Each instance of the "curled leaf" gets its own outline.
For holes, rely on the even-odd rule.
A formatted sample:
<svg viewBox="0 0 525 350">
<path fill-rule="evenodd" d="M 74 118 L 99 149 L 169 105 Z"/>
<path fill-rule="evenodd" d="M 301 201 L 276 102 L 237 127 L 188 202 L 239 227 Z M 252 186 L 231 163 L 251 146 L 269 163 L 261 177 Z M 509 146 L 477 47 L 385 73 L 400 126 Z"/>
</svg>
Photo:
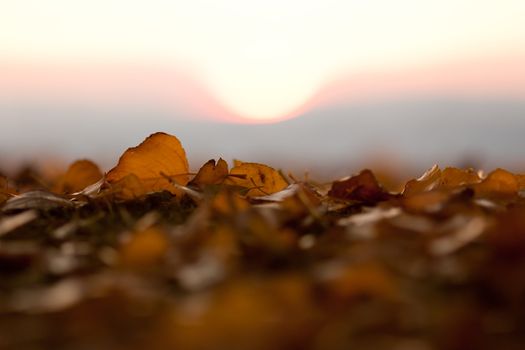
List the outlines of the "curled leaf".
<svg viewBox="0 0 525 350">
<path fill-rule="evenodd" d="M 246 195 L 250 197 L 257 196 L 265 196 L 282 190 L 288 186 L 287 183 L 278 171 L 266 165 L 255 163 L 241 163 L 241 164 L 231 169 L 229 177 L 225 181 L 225 183 L 242 187 L 249 189 Z"/>
<path fill-rule="evenodd" d="M 442 172 L 438 166 L 439 165 L 435 165 L 425 172 L 422 176 L 417 179 L 411 180 L 406 183 L 403 195 L 407 196 L 412 195 L 417 193 L 429 191 L 439 186 L 440 181 Z"/>
<path fill-rule="evenodd" d="M 207 185 L 214 185 L 222 183 L 228 175 L 228 166 L 226 162 L 221 157 L 216 163 L 214 159 L 210 160 L 203 165 L 199 170 L 197 174 L 194 178 L 189 184 L 201 188 L 205 187 Z"/>
<path fill-rule="evenodd" d="M 42 210 L 44 211 L 60 207 L 72 207 L 74 206 L 73 202 L 49 192 L 43 191 L 30 191 L 13 197 L 6 201 L 2 209 L 3 212 L 11 211 L 33 209 Z"/>
<path fill-rule="evenodd" d="M 373 173 L 370 170 L 366 169 L 359 174 L 340 181 L 334 181 L 328 195 L 333 198 L 350 201 L 358 201 L 368 203 L 374 203 L 386 200 L 391 197 L 389 193 L 384 190 L 378 182 Z"/>
<path fill-rule="evenodd" d="M 436 165 L 435 165 L 419 178 L 410 181 L 405 185 L 404 196 L 410 196 L 438 189 L 450 189 L 465 186 L 470 186 L 479 183 L 481 180 L 477 172 L 472 169 L 461 169 L 452 167 L 448 167 L 442 170 Z"/>
<path fill-rule="evenodd" d="M 115 184 L 119 183 L 123 190 L 129 190 L 133 193 L 136 192 L 137 187 L 141 187 L 145 192 L 153 192 L 167 190 L 176 195 L 180 195 L 181 191 L 171 184 L 171 180 L 182 185 L 186 185 L 188 181 L 188 174 L 189 170 L 188 163 L 185 152 L 179 140 L 174 136 L 163 133 L 155 133 L 144 140 L 141 144 L 136 147 L 130 148 L 121 156 L 116 167 L 109 171 L 106 178 L 107 182 L 111 184 Z M 135 177 L 130 188 L 123 179 L 132 174 Z M 136 185 L 140 182 L 140 186 Z"/>
<path fill-rule="evenodd" d="M 503 169 L 498 168 L 490 173 L 482 182 L 478 184 L 474 187 L 476 195 L 484 197 L 510 197 L 516 195 L 520 189 L 520 185 L 517 177 L 513 174 Z"/>
<path fill-rule="evenodd" d="M 53 190 L 58 193 L 67 194 L 77 192 L 82 190 L 88 186 L 93 184 L 100 180 L 103 176 L 103 175 L 98 166 L 90 160 L 78 160 L 71 164 L 64 176 L 58 181 Z"/>
</svg>

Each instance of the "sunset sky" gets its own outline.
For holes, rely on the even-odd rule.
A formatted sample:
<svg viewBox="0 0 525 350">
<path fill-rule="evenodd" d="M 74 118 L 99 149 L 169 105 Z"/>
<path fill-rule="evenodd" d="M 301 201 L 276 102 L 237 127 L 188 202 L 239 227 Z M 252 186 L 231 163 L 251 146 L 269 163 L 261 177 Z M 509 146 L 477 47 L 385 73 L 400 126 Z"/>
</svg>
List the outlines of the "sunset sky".
<svg viewBox="0 0 525 350">
<path fill-rule="evenodd" d="M 199 0 L 186 1 L 74 0 L 0 0 L 0 117 L 3 125 L 0 131 L 0 161 L 15 151 L 26 157 L 37 150 L 72 158 L 78 156 L 111 157 L 150 132 L 162 128 L 179 135 L 178 130 L 185 130 L 183 143 L 195 150 L 195 157 L 235 156 L 248 157 L 247 148 L 234 140 L 241 127 L 246 135 L 257 134 L 263 127 L 259 123 L 272 123 L 295 118 L 293 134 L 302 135 L 301 118 L 330 118 L 334 115 L 356 127 L 362 123 L 398 123 L 394 113 L 376 112 L 360 116 L 352 113 L 360 106 L 394 104 L 407 115 L 411 105 L 421 106 L 424 101 L 460 101 L 466 106 L 461 117 L 476 118 L 467 114 L 492 101 L 491 106 L 480 110 L 492 112 L 494 123 L 498 117 L 525 119 L 525 59 L 525 0 L 442 0 L 438 1 L 410 0 L 340 0 L 285 1 Z M 222 124 L 223 135 L 216 135 L 218 146 L 194 139 L 201 129 Z M 477 144 L 458 146 L 457 152 L 475 151 L 492 156 L 486 142 Z M 100 130 L 97 143 L 84 145 L 88 137 L 79 135 L 79 125 L 86 125 L 85 132 Z M 267 144 L 254 144 L 249 150 L 267 149 L 267 158 L 280 152 Z M 395 141 L 391 149 L 404 151 L 403 141 Z M 333 129 L 320 123 L 327 140 Z M 320 156 L 335 152 L 338 148 L 332 144 Z M 425 118 L 427 110 L 423 109 L 413 118 Z M 382 153 L 371 143 L 366 151 Z M 120 126 L 116 137 L 107 128 Z"/>
</svg>

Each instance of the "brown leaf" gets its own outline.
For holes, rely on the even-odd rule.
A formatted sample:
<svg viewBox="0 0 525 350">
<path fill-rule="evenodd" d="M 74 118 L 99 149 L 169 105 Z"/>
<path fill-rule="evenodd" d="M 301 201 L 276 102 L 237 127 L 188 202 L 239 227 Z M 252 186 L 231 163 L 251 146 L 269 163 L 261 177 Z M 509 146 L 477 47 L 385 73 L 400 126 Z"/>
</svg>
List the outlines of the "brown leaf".
<svg viewBox="0 0 525 350">
<path fill-rule="evenodd" d="M 370 170 L 366 169 L 359 174 L 343 180 L 338 181 L 334 181 L 328 195 L 333 198 L 350 201 L 358 201 L 368 203 L 374 203 L 388 199 L 392 196 L 383 189 L 377 181 L 373 173 Z"/>
<path fill-rule="evenodd" d="M 145 192 L 151 192 L 167 190 L 176 195 L 181 195 L 181 190 L 172 185 L 170 179 L 181 185 L 186 185 L 189 179 L 188 178 L 189 167 L 185 152 L 179 140 L 174 136 L 163 133 L 155 133 L 148 137 L 137 147 L 129 148 L 120 158 L 117 166 L 110 170 L 106 178 L 108 183 L 115 184 L 122 180 L 129 175 L 133 174 L 141 185 Z M 125 183 L 121 183 L 122 189 L 129 189 L 134 193 L 137 187 L 135 180 L 132 188 L 128 188 Z"/>
<path fill-rule="evenodd" d="M 216 163 L 214 159 L 210 160 L 203 165 L 199 170 L 197 174 L 194 178 L 189 184 L 203 189 L 207 185 L 214 185 L 222 183 L 228 175 L 228 164 L 221 157 Z"/>
<path fill-rule="evenodd" d="M 520 188 L 520 185 L 517 177 L 513 174 L 503 169 L 498 168 L 490 173 L 482 182 L 474 186 L 475 191 L 477 196 L 488 197 L 511 197 L 517 194 Z"/>
<path fill-rule="evenodd" d="M 247 196 L 251 197 L 268 195 L 282 190 L 289 185 L 287 183 L 278 171 L 266 165 L 255 163 L 243 163 L 231 169 L 230 176 L 226 179 L 224 183 L 243 187 L 249 189 Z"/>
<path fill-rule="evenodd" d="M 442 172 L 438 166 L 434 164 L 434 166 L 425 172 L 420 178 L 408 181 L 405 186 L 403 193 L 403 195 L 408 196 L 418 193 L 429 191 L 439 186 Z"/>
<path fill-rule="evenodd" d="M 480 182 L 482 180 L 477 173 L 472 169 L 462 169 L 451 167 L 447 167 L 442 171 L 441 176 L 440 183 L 440 187 L 453 188 L 453 187 L 464 186 L 472 185 Z"/>
<path fill-rule="evenodd" d="M 100 180 L 103 176 L 103 175 L 98 166 L 90 160 L 78 160 L 71 164 L 64 176 L 58 181 L 54 187 L 54 192 L 64 194 L 68 194 L 80 191 L 88 186 L 93 184 Z"/>
<path fill-rule="evenodd" d="M 436 165 L 435 165 L 419 178 L 409 181 L 406 185 L 403 194 L 406 196 L 410 196 L 420 194 L 437 189 L 450 189 L 463 186 L 470 186 L 478 183 L 482 180 L 477 173 L 472 169 L 461 169 L 452 167 L 448 167 L 442 170 Z"/>
</svg>

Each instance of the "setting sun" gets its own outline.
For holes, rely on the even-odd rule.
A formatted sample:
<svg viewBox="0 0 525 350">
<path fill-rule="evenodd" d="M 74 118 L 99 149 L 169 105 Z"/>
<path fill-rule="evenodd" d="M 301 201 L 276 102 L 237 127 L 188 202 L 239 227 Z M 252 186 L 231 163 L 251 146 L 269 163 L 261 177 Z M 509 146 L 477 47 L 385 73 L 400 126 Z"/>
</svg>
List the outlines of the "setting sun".
<svg viewBox="0 0 525 350">
<path fill-rule="evenodd" d="M 81 2 L 65 0 L 26 0 L 0 4 L 0 49 L 2 62 L 77 63 L 85 65 L 103 62 L 115 64 L 132 63 L 150 66 L 172 66 L 187 72 L 233 115 L 248 119 L 265 120 L 279 119 L 288 116 L 309 100 L 322 86 L 342 73 L 423 65 L 493 52 L 516 52 L 525 47 L 525 27 L 522 21 L 525 11 L 525 2 L 518 0 L 497 4 L 493 1 L 419 1 L 409 0 L 395 1 L 267 1 L 150 1 L 96 0 Z"/>
</svg>

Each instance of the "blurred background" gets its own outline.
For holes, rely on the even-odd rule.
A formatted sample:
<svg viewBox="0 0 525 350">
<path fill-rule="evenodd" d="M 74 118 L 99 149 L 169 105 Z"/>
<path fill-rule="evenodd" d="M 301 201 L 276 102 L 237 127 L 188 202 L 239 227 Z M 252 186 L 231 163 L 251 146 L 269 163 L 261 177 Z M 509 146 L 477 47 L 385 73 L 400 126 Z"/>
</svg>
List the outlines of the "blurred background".
<svg viewBox="0 0 525 350">
<path fill-rule="evenodd" d="M 46 0 L 1 0 L 0 5 L 0 169 L 9 170 L 31 163 L 51 168 L 81 158 L 91 158 L 107 171 L 127 147 L 136 145 L 152 132 L 163 131 L 176 135 L 183 142 L 193 170 L 210 158 L 262 162 L 300 174 L 307 172 L 319 177 L 336 178 L 365 166 L 401 174 L 420 173 L 433 164 L 491 168 L 499 166 L 525 172 L 525 0 L 397 0 L 326 0 L 276 1 L 220 0 L 165 1 L 155 0 Z"/>
</svg>

